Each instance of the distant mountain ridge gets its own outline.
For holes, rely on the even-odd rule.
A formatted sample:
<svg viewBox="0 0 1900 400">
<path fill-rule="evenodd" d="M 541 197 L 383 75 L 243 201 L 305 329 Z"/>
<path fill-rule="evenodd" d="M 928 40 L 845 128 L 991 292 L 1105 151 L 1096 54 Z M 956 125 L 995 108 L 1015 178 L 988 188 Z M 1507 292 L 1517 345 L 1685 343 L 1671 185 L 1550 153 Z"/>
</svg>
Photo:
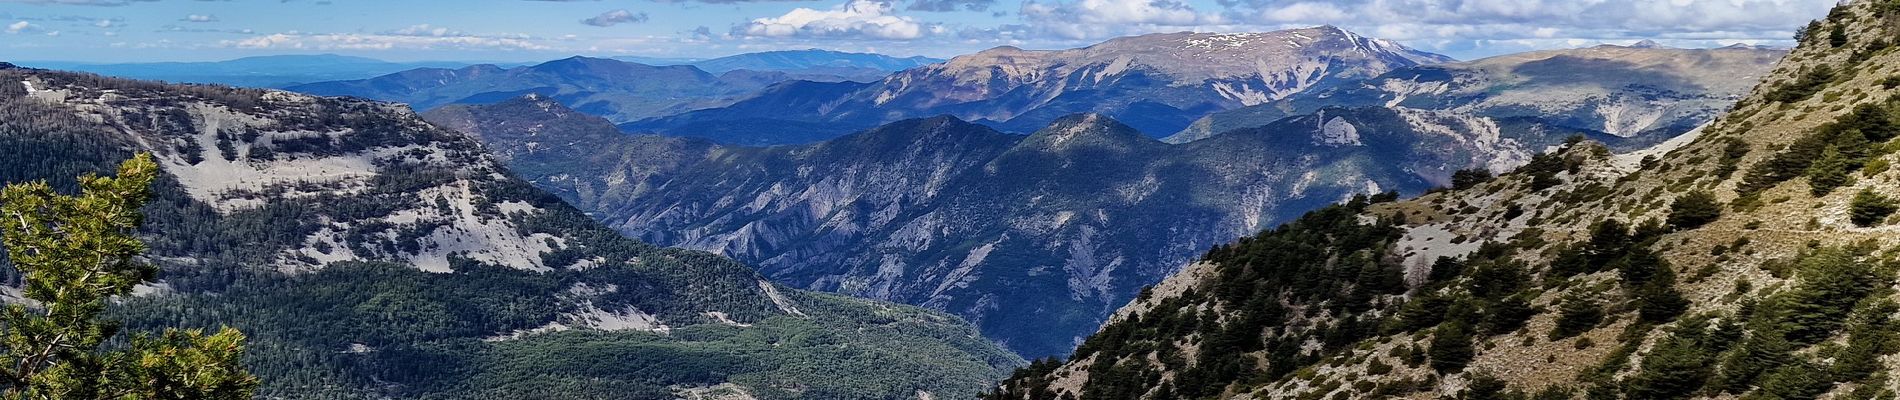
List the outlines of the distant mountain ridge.
<svg viewBox="0 0 1900 400">
<path fill-rule="evenodd" d="M 1152 136 L 1171 134 L 1207 113 L 1259 104 L 1351 78 L 1369 78 L 1397 68 L 1451 61 L 1447 57 L 1413 50 L 1389 41 L 1368 38 L 1331 26 L 1262 33 L 1229 34 L 1171 33 L 1118 38 L 1081 49 L 1038 51 L 1001 47 L 903 71 L 843 94 L 805 94 L 796 86 L 778 86 L 722 109 L 716 108 L 623 124 L 623 130 L 700 137 L 735 143 L 800 143 L 796 141 L 754 137 L 735 140 L 704 132 L 738 131 L 717 127 L 723 124 L 752 125 L 777 121 L 789 126 L 788 138 L 833 136 L 901 119 L 946 114 L 1016 132 L 1031 132 L 1066 114 L 1098 113 L 1118 119 Z M 770 114 L 737 111 L 769 108 L 769 102 L 787 98 L 808 98 L 807 107 L 781 108 Z"/>
<path fill-rule="evenodd" d="M 824 82 L 873 81 L 889 74 L 892 69 L 936 61 L 923 57 L 898 58 L 874 54 L 811 50 L 742 54 L 705 61 L 651 64 L 580 56 L 511 68 L 485 64 L 454 68 L 418 68 L 365 79 L 313 83 L 289 86 L 287 90 L 327 96 L 347 96 L 406 103 L 422 111 L 448 104 L 488 104 L 530 93 L 557 99 L 570 107 L 621 123 L 726 105 L 755 91 L 783 82 L 802 81 Z"/>
<path fill-rule="evenodd" d="M 723 104 L 731 98 L 759 88 L 768 83 L 745 77 L 724 78 L 690 66 L 654 66 L 608 59 L 576 57 L 507 69 L 491 65 L 477 65 L 456 69 L 427 68 L 405 71 L 363 80 L 327 82 L 290 86 L 288 90 L 325 96 L 350 96 L 409 104 L 420 111 L 454 103 L 492 103 L 531 93 L 558 99 L 573 108 L 620 121 L 663 115 Z"/>
<path fill-rule="evenodd" d="M 1164 140 L 1177 143 L 1200 139 L 1230 130 L 1262 125 L 1285 117 L 1310 113 L 1325 107 L 1395 107 L 1451 111 L 1482 118 L 1531 118 L 1574 129 L 1604 132 L 1623 137 L 1673 137 L 1713 118 L 1740 97 L 1787 51 L 1752 47 L 1728 47 L 1713 49 L 1675 49 L 1649 42 L 1632 47 L 1605 45 L 1587 48 L 1537 51 L 1499 56 L 1473 61 L 1401 68 L 1367 80 L 1310 91 L 1259 105 L 1213 113 Z"/>
<path fill-rule="evenodd" d="M 1519 121 L 1488 122 L 1428 111 L 1376 108 L 1334 109 L 1187 144 L 1164 144 L 1104 115 L 1084 114 L 1065 117 L 1031 135 L 1014 135 L 946 116 L 905 120 L 815 144 L 761 148 L 722 145 L 698 139 L 620 134 L 606 121 L 567 109 L 544 98 L 529 98 L 482 106 L 450 106 L 424 113 L 431 122 L 477 135 L 516 172 L 624 233 L 653 242 L 718 252 L 754 264 L 768 278 L 794 286 L 927 306 L 961 315 L 1013 350 L 1032 357 L 1060 354 L 1107 317 L 1110 309 L 1215 244 L 1277 224 L 1309 209 L 1360 194 L 1394 191 L 1410 194 L 1449 184 L 1454 170 L 1465 168 L 1507 169 L 1523 163 L 1537 150 L 1579 134 L 1616 142 L 1622 138 Z"/>
<path fill-rule="evenodd" d="M 314 82 L 364 78 L 418 68 L 459 68 L 470 64 L 465 62 L 392 62 L 362 57 L 327 54 L 312 55 L 280 55 L 247 57 L 222 61 L 200 62 L 100 63 L 62 62 L 53 61 L 20 63 L 24 66 L 95 73 L 132 79 L 159 80 L 182 83 L 212 83 L 251 87 L 273 87 Z"/>
</svg>

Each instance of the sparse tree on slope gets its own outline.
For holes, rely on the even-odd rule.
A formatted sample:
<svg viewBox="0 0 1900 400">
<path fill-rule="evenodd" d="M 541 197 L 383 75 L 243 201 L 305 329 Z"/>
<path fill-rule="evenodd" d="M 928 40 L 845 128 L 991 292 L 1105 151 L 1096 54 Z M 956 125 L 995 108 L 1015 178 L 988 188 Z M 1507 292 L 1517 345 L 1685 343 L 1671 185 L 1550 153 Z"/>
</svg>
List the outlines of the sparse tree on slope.
<svg viewBox="0 0 1900 400">
<path fill-rule="evenodd" d="M 1721 216 L 1722 206 L 1709 192 L 1697 190 L 1688 193 L 1676 199 L 1671 205 L 1670 213 L 1667 218 L 1668 224 L 1679 229 L 1694 229 L 1717 219 Z"/>
<path fill-rule="evenodd" d="M 143 219 L 139 210 L 151 195 L 149 187 L 159 172 L 150 155 L 142 154 L 122 164 L 116 177 L 85 176 L 80 179 L 81 195 L 61 195 L 44 181 L 9 186 L 0 192 L 0 228 L 11 263 L 26 280 L 22 296 L 32 304 L 8 304 L 0 314 L 0 397 L 15 399 L 249 399 L 258 381 L 238 364 L 244 338 L 238 331 L 226 327 L 211 336 L 195 330 L 168 330 L 159 335 L 133 334 L 124 348 L 108 349 L 101 347 L 118 333 L 118 324 L 101 318 L 111 297 L 130 294 L 135 285 L 152 280 L 157 269 L 136 259 L 145 247 L 135 234 Z"/>
</svg>

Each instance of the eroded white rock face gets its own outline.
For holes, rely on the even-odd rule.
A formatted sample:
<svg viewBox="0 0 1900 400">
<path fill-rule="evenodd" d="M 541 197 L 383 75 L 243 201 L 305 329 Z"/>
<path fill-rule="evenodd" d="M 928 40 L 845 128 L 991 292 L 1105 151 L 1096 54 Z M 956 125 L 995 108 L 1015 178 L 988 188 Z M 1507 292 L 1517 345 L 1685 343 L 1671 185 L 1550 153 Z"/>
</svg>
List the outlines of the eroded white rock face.
<svg viewBox="0 0 1900 400">
<path fill-rule="evenodd" d="M 228 215 L 264 208 L 268 201 L 379 197 L 388 214 L 360 219 L 330 215 L 312 216 L 319 226 L 303 241 L 304 247 L 283 250 L 279 265 L 289 270 L 307 270 L 342 261 L 393 261 L 435 272 L 449 272 L 450 257 L 465 257 L 490 264 L 536 270 L 564 267 L 543 265 L 542 254 L 561 248 L 565 240 L 542 233 L 527 233 L 507 215 L 532 215 L 546 211 L 519 201 L 484 206 L 486 188 L 505 178 L 499 165 L 472 140 L 429 124 L 401 106 L 357 100 L 320 98 L 275 90 L 255 96 L 256 106 L 238 110 L 223 102 L 188 96 L 167 98 L 27 79 L 24 83 L 32 98 L 113 128 L 127 140 L 153 155 L 190 198 Z M 378 195 L 392 180 L 415 179 L 397 176 L 419 170 L 436 170 L 451 177 L 430 186 L 409 189 L 406 196 Z M 376 132 L 364 132 L 324 119 L 341 112 L 377 115 Z M 400 243 L 396 251 L 370 250 L 364 239 Z"/>
<path fill-rule="evenodd" d="M 1356 127 L 1343 118 L 1336 117 L 1329 119 L 1325 119 L 1325 123 L 1321 127 L 1318 141 L 1323 144 L 1339 146 L 1344 145 L 1353 146 L 1362 145 Z"/>
</svg>

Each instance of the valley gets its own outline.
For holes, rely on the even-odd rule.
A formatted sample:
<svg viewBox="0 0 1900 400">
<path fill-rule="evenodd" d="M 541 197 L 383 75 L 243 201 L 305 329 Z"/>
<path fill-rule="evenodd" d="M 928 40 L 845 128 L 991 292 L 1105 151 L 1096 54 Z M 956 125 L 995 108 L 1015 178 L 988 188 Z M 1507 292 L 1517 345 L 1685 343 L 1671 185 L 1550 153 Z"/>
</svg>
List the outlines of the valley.
<svg viewBox="0 0 1900 400">
<path fill-rule="evenodd" d="M 816 399 L 1887 399 L 1899 394 L 1900 285 L 1900 171 L 1899 1 L 1609 0 L 1589 3 L 843 0 L 837 4 L 770 2 L 195 2 L 151 1 L 0 1 L 0 278 L 0 398 L 560 399 L 769 400 Z"/>
</svg>

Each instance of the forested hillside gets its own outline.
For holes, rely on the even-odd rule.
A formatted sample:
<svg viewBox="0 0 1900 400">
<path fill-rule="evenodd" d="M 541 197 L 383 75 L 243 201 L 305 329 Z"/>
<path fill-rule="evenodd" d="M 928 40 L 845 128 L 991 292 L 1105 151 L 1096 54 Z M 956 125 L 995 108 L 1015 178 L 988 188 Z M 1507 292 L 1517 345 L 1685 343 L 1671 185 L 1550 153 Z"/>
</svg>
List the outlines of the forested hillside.
<svg viewBox="0 0 1900 400">
<path fill-rule="evenodd" d="M 148 260 L 161 267 L 160 281 L 119 304 L 113 314 L 131 328 L 235 326 L 251 337 L 245 362 L 264 382 L 258 394 L 274 398 L 433 398 L 662 397 L 726 394 L 770 398 L 908 398 L 971 395 L 1021 360 L 980 336 L 959 318 L 908 307 L 788 289 L 767 282 L 743 264 L 713 254 L 654 246 L 620 236 L 554 197 L 512 176 L 471 137 L 427 124 L 402 105 L 259 90 L 160 84 L 0 66 L 0 183 L 45 179 L 70 192 L 79 173 L 104 171 L 136 152 L 152 152 L 163 170 L 143 228 Z"/>
<path fill-rule="evenodd" d="M 1895 277 L 1900 258 L 1900 236 L 1893 235 L 1900 174 L 1890 168 L 1900 132 L 1900 55 L 1890 46 L 1900 27 L 1900 2 L 1852 1 L 1801 31 L 1799 45 L 1748 98 L 1710 126 L 1650 150 L 1614 156 L 1601 144 L 1579 140 L 1535 158 L 1516 172 L 1411 199 L 1367 198 L 1316 211 L 1284 226 L 1211 250 L 1198 263 L 1143 293 L 1065 361 L 1040 361 L 1018 372 L 990 398 L 1054 399 L 1185 398 L 1626 398 L 1891 399 L 1900 385 L 1890 371 L 1900 368 Z"/>
<path fill-rule="evenodd" d="M 1629 150 L 1642 145 L 1635 140 L 1532 123 L 1482 124 L 1415 110 L 1332 109 L 1186 144 L 1165 144 L 1101 115 L 1070 115 L 1029 136 L 1012 135 L 950 117 L 905 120 L 814 145 L 763 147 L 726 146 L 692 139 L 620 134 L 606 121 L 570 110 L 544 98 L 534 97 L 486 106 L 447 107 L 424 114 L 433 122 L 475 134 L 525 179 L 564 198 L 616 230 L 655 243 L 719 252 L 753 264 L 777 283 L 943 309 L 976 322 L 986 335 L 1027 356 L 1064 354 L 1143 287 L 1167 276 L 1211 246 L 1297 217 L 1300 213 L 1363 193 L 1394 191 L 1410 194 L 1524 163 L 1535 149 L 1561 144 L 1569 135 L 1586 133 Z"/>
</svg>

